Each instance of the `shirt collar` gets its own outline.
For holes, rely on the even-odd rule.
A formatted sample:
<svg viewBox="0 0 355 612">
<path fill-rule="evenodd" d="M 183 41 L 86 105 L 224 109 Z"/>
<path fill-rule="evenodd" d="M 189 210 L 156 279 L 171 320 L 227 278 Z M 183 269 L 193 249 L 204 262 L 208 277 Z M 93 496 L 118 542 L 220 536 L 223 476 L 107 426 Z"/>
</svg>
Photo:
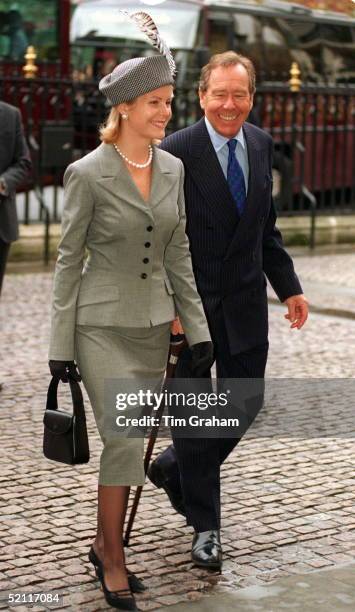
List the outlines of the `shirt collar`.
<svg viewBox="0 0 355 612">
<path fill-rule="evenodd" d="M 214 148 L 218 153 L 222 148 L 230 139 L 230 138 L 225 137 L 218 133 L 213 127 L 209 121 L 206 116 L 204 117 L 207 130 L 211 139 Z M 238 132 L 233 138 L 237 140 L 245 150 L 245 140 L 242 127 Z"/>
</svg>

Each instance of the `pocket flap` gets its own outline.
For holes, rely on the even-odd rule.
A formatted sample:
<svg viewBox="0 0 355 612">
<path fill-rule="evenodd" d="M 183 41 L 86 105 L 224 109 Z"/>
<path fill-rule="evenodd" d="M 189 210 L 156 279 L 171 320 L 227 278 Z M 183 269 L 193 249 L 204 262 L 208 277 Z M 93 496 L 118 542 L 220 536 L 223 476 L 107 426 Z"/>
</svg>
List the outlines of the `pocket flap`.
<svg viewBox="0 0 355 612">
<path fill-rule="evenodd" d="M 173 288 L 171 284 L 169 279 L 167 278 L 165 278 L 165 283 L 167 291 L 169 295 L 174 295 L 175 293 Z"/>
<path fill-rule="evenodd" d="M 117 301 L 119 298 L 119 290 L 117 286 L 109 285 L 104 286 L 90 287 L 91 288 L 80 289 L 78 299 L 77 305 L 78 307 L 100 303 Z"/>
<path fill-rule="evenodd" d="M 43 422 L 46 428 L 50 431 L 55 434 L 65 434 L 70 430 L 72 426 L 73 416 L 70 414 L 56 410 L 45 410 Z"/>
</svg>

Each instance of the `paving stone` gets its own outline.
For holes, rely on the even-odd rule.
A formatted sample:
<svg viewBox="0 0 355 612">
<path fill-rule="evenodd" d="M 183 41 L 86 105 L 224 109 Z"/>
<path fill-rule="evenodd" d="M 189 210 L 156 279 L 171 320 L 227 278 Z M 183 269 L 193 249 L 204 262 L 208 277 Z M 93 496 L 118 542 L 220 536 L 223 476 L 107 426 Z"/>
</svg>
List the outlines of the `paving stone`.
<svg viewBox="0 0 355 612">
<path fill-rule="evenodd" d="M 307 385 L 310 378 L 338 378 L 355 377 L 355 321 L 312 314 L 308 325 L 299 333 L 290 331 L 283 318 L 284 309 L 272 306 L 270 310 L 270 353 L 267 376 L 287 379 L 277 397 L 279 404 L 270 402 L 259 416 L 254 426 L 222 468 L 222 537 L 225 553 L 225 576 L 193 567 L 190 561 L 192 530 L 185 527 L 183 519 L 174 514 L 163 491 L 157 490 L 149 483 L 145 487 L 127 558 L 129 567 L 140 575 L 151 589 L 138 599 L 140 609 L 149 611 L 168 605 L 201 599 L 205 590 L 224 582 L 234 588 L 269 583 L 279 576 L 341 565 L 354 557 L 351 551 L 355 500 L 351 461 L 354 451 L 354 441 L 344 435 L 319 437 L 303 435 L 316 405 L 308 406 Z M 96 526 L 96 480 L 101 446 L 88 401 L 85 395 L 91 455 L 90 463 L 75 469 L 50 463 L 39 455 L 47 373 L 47 349 L 49 333 L 49 296 L 52 276 L 44 274 L 7 276 L 1 300 L 0 324 L 5 352 L 1 364 L 1 380 L 5 383 L 0 398 L 0 454 L 6 466 L 0 476 L 0 494 L 5 505 L 0 528 L 1 557 L 0 568 L 0 588 L 64 591 L 63 610 L 91 612 L 109 610 L 86 558 Z M 300 416 L 301 431 L 275 436 L 281 413 L 286 408 L 290 418 Z M 345 389 L 337 404 L 337 419 L 349 429 L 353 421 L 352 405 Z M 323 422 L 331 425 L 333 416 L 330 406 L 322 412 Z M 63 394 L 62 409 L 70 409 L 70 398 Z M 295 380 L 295 390 L 291 395 L 288 376 Z M 166 440 L 158 439 L 157 452 L 166 446 Z M 322 265 L 316 261 L 316 275 Z M 301 262 L 304 274 L 308 264 Z"/>
<path fill-rule="evenodd" d="M 4 561 L 0 563 L 0 571 L 8 570 L 14 567 L 15 565 L 14 559 L 11 559 L 11 563 L 9 560 L 8 562 Z"/>
<path fill-rule="evenodd" d="M 161 606 L 161 604 L 155 601 L 156 602 L 144 601 L 140 601 L 139 604 L 139 608 L 144 611 L 149 612 L 153 610 L 159 609 Z"/>
<path fill-rule="evenodd" d="M 307 560 L 307 564 L 314 568 L 320 568 L 325 567 L 331 565 L 333 565 L 332 561 L 329 560 L 324 558 L 318 558 L 320 559 L 316 559 L 308 561 Z"/>
<path fill-rule="evenodd" d="M 160 604 L 167 605 L 172 605 L 177 604 L 182 601 L 186 600 L 187 599 L 186 595 L 183 599 L 181 596 L 175 595 L 168 595 L 157 598 L 157 600 Z"/>
<path fill-rule="evenodd" d="M 26 586 L 26 585 L 39 583 L 42 579 L 36 575 L 32 574 L 23 574 L 23 573 L 16 576 L 16 584 L 20 586 Z"/>
<path fill-rule="evenodd" d="M 87 574 L 83 574 L 81 571 L 81 573 L 71 576 L 65 576 L 63 579 L 63 583 L 67 584 L 68 585 L 77 584 L 81 584 L 85 582 L 93 582 L 93 579 L 94 580 L 92 576 Z"/>
</svg>

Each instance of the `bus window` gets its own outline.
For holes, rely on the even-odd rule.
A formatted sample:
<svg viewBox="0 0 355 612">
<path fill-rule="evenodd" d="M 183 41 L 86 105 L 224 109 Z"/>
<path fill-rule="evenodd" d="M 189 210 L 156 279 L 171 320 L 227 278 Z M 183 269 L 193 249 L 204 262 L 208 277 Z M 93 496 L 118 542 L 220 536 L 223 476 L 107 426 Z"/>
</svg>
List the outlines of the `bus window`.
<svg viewBox="0 0 355 612">
<path fill-rule="evenodd" d="M 293 61 L 297 62 L 301 70 L 303 80 L 315 82 L 321 80 L 321 73 L 319 56 L 311 46 L 302 43 L 303 37 L 311 32 L 314 28 L 315 24 L 307 22 L 297 22 L 278 17 L 272 18 L 268 18 L 264 17 L 262 34 L 268 73 L 270 79 L 284 82 L 288 80 L 290 67 Z"/>
<path fill-rule="evenodd" d="M 20 10 L 12 8 L 8 11 L 2 10 L 0 14 L 0 35 L 1 41 L 0 45 L 1 53 L 1 57 L 14 61 L 22 61 L 28 45 L 28 36 L 25 29 L 24 20 Z"/>
<path fill-rule="evenodd" d="M 252 61 L 255 67 L 258 80 L 264 80 L 265 74 L 265 63 L 263 55 L 262 40 L 262 26 L 261 21 L 257 16 L 244 14 L 235 13 L 233 16 L 234 18 L 234 34 L 233 49 L 237 52 L 250 58 Z"/>
<path fill-rule="evenodd" d="M 346 26 L 336 25 L 330 26 L 326 24 L 320 25 L 321 53 L 323 70 L 327 83 L 332 85 L 343 82 L 351 83 L 355 83 L 355 41 L 352 37 L 352 32 L 350 28 Z"/>
<path fill-rule="evenodd" d="M 57 59 L 58 55 L 57 38 L 57 4 L 56 0 L 22 0 L 21 3 L 13 3 L 13 5 L 7 0 L 0 0 L 0 58 L 17 62 L 23 62 L 27 47 L 32 44 L 36 49 L 38 53 L 38 60 L 50 60 Z"/>
<path fill-rule="evenodd" d="M 227 51 L 231 47 L 230 38 L 232 33 L 230 15 L 223 13 L 215 13 L 211 12 L 208 16 L 208 45 L 211 55 Z"/>
<path fill-rule="evenodd" d="M 272 80 L 287 80 L 291 62 L 296 61 L 300 68 L 303 81 L 319 84 L 325 83 L 332 84 L 345 81 L 354 80 L 354 54 L 355 46 L 351 39 L 351 31 L 349 27 L 321 22 L 294 20 L 287 20 L 281 17 L 269 18 L 263 17 L 263 41 L 268 69 L 268 73 L 273 76 Z"/>
<path fill-rule="evenodd" d="M 70 28 L 70 36 L 71 44 L 75 44 L 81 41 L 92 42 L 99 40 L 114 40 L 140 41 L 146 43 L 146 37 L 128 17 L 121 13 L 119 9 L 124 9 L 130 13 L 145 10 L 139 0 L 133 2 L 129 0 L 115 4 L 112 0 L 91 0 L 87 2 L 81 2 L 76 6 L 72 16 Z M 198 4 L 187 4 L 167 1 L 163 4 L 149 6 L 149 13 L 155 22 L 162 37 L 171 49 L 180 48 L 192 49 L 195 44 L 200 11 Z"/>
<path fill-rule="evenodd" d="M 71 57 L 76 77 L 85 79 L 85 75 L 91 74 L 96 78 L 100 78 L 112 64 L 122 62 L 138 55 L 150 55 L 154 52 L 146 37 L 131 20 L 121 13 L 118 9 L 122 8 L 131 13 L 137 11 L 144 10 L 139 0 L 132 2 L 123 0 L 119 7 L 113 7 L 113 0 L 90 0 L 90 2 L 81 2 L 75 7 L 70 24 Z M 194 58 L 200 20 L 200 4 L 187 4 L 168 1 L 163 4 L 149 6 L 149 12 L 157 25 L 162 36 L 174 53 L 177 66 L 177 83 L 178 87 L 195 81 Z M 91 54 L 83 49 L 92 49 Z M 88 60 L 92 62 L 91 66 L 87 65 Z"/>
<path fill-rule="evenodd" d="M 7 14 L 4 10 L 0 10 L 0 58 L 4 58 L 7 54 L 8 46 L 8 41 L 6 33 L 7 25 Z"/>
</svg>

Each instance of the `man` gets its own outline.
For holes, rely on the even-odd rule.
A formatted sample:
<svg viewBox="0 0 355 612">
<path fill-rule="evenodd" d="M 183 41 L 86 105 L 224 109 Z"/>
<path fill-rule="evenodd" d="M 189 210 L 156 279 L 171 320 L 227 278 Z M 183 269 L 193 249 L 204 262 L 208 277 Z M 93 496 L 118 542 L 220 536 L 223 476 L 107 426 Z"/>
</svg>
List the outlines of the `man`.
<svg viewBox="0 0 355 612">
<path fill-rule="evenodd" d="M 18 236 L 18 225 L 15 198 L 16 187 L 20 185 L 29 174 L 31 167 L 31 161 L 23 130 L 20 112 L 17 108 L 0 101 L 0 294 L 11 242 L 17 240 Z"/>
<path fill-rule="evenodd" d="M 161 147 L 181 159 L 185 167 L 185 193 L 188 235 L 197 286 L 203 302 L 215 349 L 217 378 L 263 378 L 267 359 L 268 341 L 267 301 L 265 273 L 281 302 L 286 304 L 291 327 L 300 329 L 307 319 L 308 307 L 290 257 L 284 249 L 280 233 L 275 226 L 276 216 L 272 200 L 272 139 L 265 131 L 245 122 L 252 107 L 255 88 L 255 70 L 250 60 L 231 51 L 213 56 L 202 70 L 199 91 L 200 104 L 206 116 L 192 126 L 179 131 L 163 140 Z M 195 530 L 192 548 L 192 560 L 199 566 L 221 568 L 222 552 L 219 534 L 220 522 L 220 466 L 240 439 L 236 434 L 235 438 L 182 440 L 178 439 L 154 461 L 148 474 L 153 483 L 165 489 L 175 509 L 185 515 Z M 250 415 L 250 423 L 261 406 Z"/>
</svg>

